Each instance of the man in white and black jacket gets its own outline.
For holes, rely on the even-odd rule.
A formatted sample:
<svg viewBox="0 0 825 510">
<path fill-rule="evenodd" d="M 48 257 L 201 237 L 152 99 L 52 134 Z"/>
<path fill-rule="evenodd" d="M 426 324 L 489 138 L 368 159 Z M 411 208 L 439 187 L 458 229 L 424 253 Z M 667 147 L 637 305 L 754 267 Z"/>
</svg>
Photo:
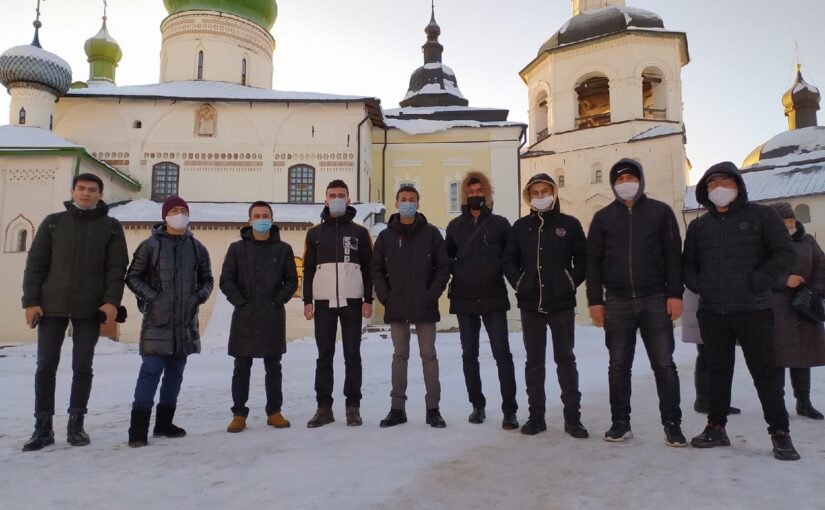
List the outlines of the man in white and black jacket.
<svg viewBox="0 0 825 510">
<path fill-rule="evenodd" d="M 745 183 L 735 165 L 725 161 L 709 168 L 696 186 L 696 200 L 709 211 L 691 222 L 687 231 L 684 249 L 684 271 L 685 283 L 689 289 L 699 294 L 699 308 L 697 316 L 707 358 L 710 384 L 708 423 L 703 432 L 690 442 L 694 447 L 705 448 L 731 445 L 725 430 L 729 410 L 736 341 L 740 344 L 757 391 L 772 440 L 774 457 L 781 460 L 796 460 L 800 458 L 789 436 L 789 421 L 784 399 L 784 369 L 776 366 L 774 346 L 774 319 L 772 309 L 772 286 L 780 276 L 789 272 L 795 262 L 796 254 L 791 238 L 779 215 L 770 207 L 749 202 Z"/>
<path fill-rule="evenodd" d="M 606 344 L 609 351 L 609 380 L 612 426 L 603 436 L 606 441 L 616 442 L 632 438 L 630 423 L 631 375 L 637 336 L 639 329 L 655 377 L 661 418 L 667 446 L 684 447 L 687 441 L 681 431 L 680 391 L 678 373 L 672 356 L 675 348 L 673 322 L 681 316 L 683 308 L 683 288 L 681 261 L 681 239 L 678 222 L 669 205 L 645 196 L 644 175 L 641 165 L 630 159 L 621 159 L 610 170 L 610 184 L 616 198 L 612 203 L 596 212 L 590 226 L 587 243 L 587 298 L 594 326 L 604 327 Z"/>
<path fill-rule="evenodd" d="M 308 230 L 305 243 L 303 285 L 304 314 L 307 320 L 314 320 L 316 342 L 319 354 L 316 364 L 315 386 L 318 409 L 307 425 L 310 429 L 334 422 L 332 393 L 334 384 L 333 365 L 337 327 L 340 320 L 345 364 L 344 390 L 347 426 L 361 426 L 360 410 L 362 371 L 360 350 L 362 319 L 372 316 L 372 283 L 369 272 L 372 253 L 372 242 L 367 228 L 352 222 L 357 210 L 350 205 L 348 186 L 343 180 L 333 180 L 327 186 L 325 204 L 321 217 L 321 223 Z"/>
<path fill-rule="evenodd" d="M 525 374 L 530 417 L 521 430 L 522 434 L 533 435 L 546 430 L 545 363 L 548 325 L 551 331 L 554 354 L 564 410 L 565 432 L 576 438 L 586 438 L 589 434 L 580 422 L 580 408 L 581 396 L 574 348 L 576 288 L 584 281 L 586 242 L 582 226 L 576 218 L 560 212 L 557 187 L 552 178 L 542 173 L 531 177 L 523 191 L 523 200 L 531 207 L 531 212 L 514 223 L 508 242 L 505 255 L 505 275 L 515 290 L 521 316 L 526 357 Z"/>
</svg>

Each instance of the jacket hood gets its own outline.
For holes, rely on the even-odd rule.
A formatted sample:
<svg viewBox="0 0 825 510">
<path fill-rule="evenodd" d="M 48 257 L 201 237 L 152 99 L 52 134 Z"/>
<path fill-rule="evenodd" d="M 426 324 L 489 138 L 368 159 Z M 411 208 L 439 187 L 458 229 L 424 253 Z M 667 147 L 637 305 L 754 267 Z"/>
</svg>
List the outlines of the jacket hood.
<svg viewBox="0 0 825 510">
<path fill-rule="evenodd" d="M 645 189 L 645 179 L 642 165 L 633 159 L 623 158 L 613 165 L 609 174 L 609 180 L 611 188 L 617 201 L 624 203 L 624 200 L 619 197 L 616 193 L 614 185 L 618 177 L 618 170 L 629 165 L 637 169 L 639 176 L 639 188 L 636 194 L 633 198 L 633 202 L 637 201 L 644 195 Z"/>
<path fill-rule="evenodd" d="M 388 227 L 396 232 L 401 233 L 402 231 L 402 225 L 400 221 L 400 213 L 393 213 L 390 217 L 387 223 Z M 412 229 L 410 232 L 411 233 L 417 232 L 424 225 L 428 224 L 428 220 L 421 212 L 417 213 L 414 221 Z"/>
<path fill-rule="evenodd" d="M 522 190 L 522 199 L 532 212 L 538 212 L 532 206 L 530 202 L 529 189 L 532 184 L 539 182 L 544 182 L 552 186 L 555 195 L 555 199 L 552 207 L 549 212 L 560 212 L 560 202 L 557 183 L 546 173 L 539 173 L 530 178 Z"/>
<path fill-rule="evenodd" d="M 170 237 L 170 234 L 168 234 L 166 224 L 162 222 L 162 223 L 155 224 L 152 228 L 152 235 L 155 236 Z M 187 229 L 184 234 L 180 237 L 188 238 L 193 236 L 191 230 Z"/>
<path fill-rule="evenodd" d="M 99 200 L 94 209 L 85 210 L 77 207 L 72 200 L 64 201 L 64 206 L 69 213 L 73 216 L 81 218 L 88 217 L 95 217 L 103 215 L 107 215 L 109 211 L 109 207 L 103 200 Z"/>
<path fill-rule="evenodd" d="M 486 174 L 478 171 L 468 171 L 461 183 L 460 194 L 460 202 L 463 206 L 467 205 L 469 181 L 473 179 L 480 181 L 484 191 L 485 203 L 487 208 L 492 209 L 493 207 L 493 188 L 491 182 Z"/>
<path fill-rule="evenodd" d="M 336 223 L 345 223 L 350 222 L 353 220 L 357 213 L 356 209 L 351 205 L 347 205 L 345 213 L 341 216 L 337 218 L 333 218 L 330 213 L 328 205 L 324 207 L 321 213 L 321 219 L 325 222 L 333 225 Z"/>
<path fill-rule="evenodd" d="M 796 231 L 792 236 L 792 240 L 796 241 L 800 240 L 805 237 L 806 233 L 805 227 L 804 226 L 801 222 L 797 221 L 796 222 Z"/>
<path fill-rule="evenodd" d="M 738 209 L 748 203 L 748 199 L 746 185 L 737 166 L 731 162 L 723 162 L 711 166 L 704 174 L 698 182 L 695 188 L 695 195 L 697 202 L 703 206 L 709 211 L 716 212 L 716 207 L 710 200 L 708 195 L 707 184 L 708 179 L 711 175 L 721 173 L 733 176 L 737 182 L 739 187 L 739 194 L 735 200 L 729 206 L 731 210 Z"/>
<path fill-rule="evenodd" d="M 248 225 L 240 228 L 240 237 L 245 240 L 255 241 L 252 227 Z M 272 243 L 280 241 L 280 236 L 279 229 L 277 225 L 273 224 L 270 231 L 270 235 L 268 239 L 262 242 Z"/>
</svg>

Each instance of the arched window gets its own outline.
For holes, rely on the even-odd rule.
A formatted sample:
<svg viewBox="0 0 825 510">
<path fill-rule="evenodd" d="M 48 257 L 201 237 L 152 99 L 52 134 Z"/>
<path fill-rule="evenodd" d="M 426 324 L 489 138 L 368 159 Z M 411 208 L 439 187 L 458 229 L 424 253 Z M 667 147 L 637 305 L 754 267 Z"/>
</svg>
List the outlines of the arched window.
<svg viewBox="0 0 825 510">
<path fill-rule="evenodd" d="M 540 142 L 549 136 L 549 118 L 548 97 L 546 92 L 541 92 L 536 99 L 535 108 L 535 115 L 534 122 L 536 137 L 536 142 Z"/>
<path fill-rule="evenodd" d="M 314 174 L 315 170 L 312 166 L 302 164 L 294 166 L 289 169 L 288 201 L 291 203 L 314 203 Z"/>
<path fill-rule="evenodd" d="M 246 84 L 247 86 L 247 60 L 243 58 L 241 66 L 241 84 L 245 86 Z"/>
<path fill-rule="evenodd" d="M 24 107 L 21 107 L 21 108 L 19 112 L 19 125 L 25 125 L 26 123 L 26 111 Z"/>
<path fill-rule="evenodd" d="M 578 106 L 577 128 L 586 128 L 602 126 L 610 124 L 611 120 L 610 89 L 609 80 L 605 75 L 596 75 L 579 82 L 576 87 Z"/>
<path fill-rule="evenodd" d="M 180 166 L 170 162 L 163 162 L 154 165 L 152 175 L 152 193 L 151 197 L 153 201 L 160 202 L 164 200 L 169 196 L 174 195 L 178 195 L 179 171 Z"/>
<path fill-rule="evenodd" d="M 202 80 L 203 78 L 204 62 L 204 53 L 201 49 L 198 54 L 197 80 Z"/>
<path fill-rule="evenodd" d="M 452 213 L 460 212 L 459 187 L 459 182 L 451 182 L 449 186 L 449 212 Z"/>
<path fill-rule="evenodd" d="M 811 222 L 811 218 L 810 207 L 806 204 L 800 204 L 795 207 L 794 212 L 797 221 L 801 223 L 806 224 Z"/>
<path fill-rule="evenodd" d="M 16 238 L 16 242 L 15 251 L 18 252 L 23 252 L 27 251 L 28 230 L 22 228 L 17 234 Z"/>
<path fill-rule="evenodd" d="M 643 108 L 644 118 L 654 120 L 667 120 L 667 90 L 665 85 L 663 73 L 658 69 L 654 67 L 649 67 L 642 72 Z"/>
</svg>

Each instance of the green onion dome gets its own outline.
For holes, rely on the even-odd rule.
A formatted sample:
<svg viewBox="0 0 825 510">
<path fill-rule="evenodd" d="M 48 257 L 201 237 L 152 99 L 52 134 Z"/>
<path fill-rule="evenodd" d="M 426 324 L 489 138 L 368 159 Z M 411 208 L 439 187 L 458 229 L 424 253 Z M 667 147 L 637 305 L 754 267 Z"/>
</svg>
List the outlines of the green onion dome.
<svg viewBox="0 0 825 510">
<path fill-rule="evenodd" d="M 170 15 L 191 10 L 200 10 L 224 12 L 236 15 L 244 18 L 262 27 L 267 30 L 271 30 L 277 18 L 277 5 L 276 0 L 164 0 L 164 5 Z"/>
</svg>

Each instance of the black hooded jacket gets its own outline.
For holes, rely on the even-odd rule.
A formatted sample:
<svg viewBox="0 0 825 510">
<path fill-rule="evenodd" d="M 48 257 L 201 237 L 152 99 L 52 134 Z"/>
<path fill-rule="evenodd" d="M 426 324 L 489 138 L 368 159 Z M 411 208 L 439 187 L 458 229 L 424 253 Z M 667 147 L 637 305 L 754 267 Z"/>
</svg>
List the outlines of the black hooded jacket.
<svg viewBox="0 0 825 510">
<path fill-rule="evenodd" d="M 387 228 L 379 234 L 375 244 L 371 264 L 371 274 L 377 299 L 385 306 L 385 323 L 400 322 L 436 322 L 440 320 L 438 300 L 446 287 L 450 274 L 450 263 L 444 240 L 438 228 L 428 223 L 425 216 L 418 213 L 413 224 L 409 226 L 400 224 L 400 215 L 396 213 L 390 217 Z"/>
<path fill-rule="evenodd" d="M 684 291 L 682 276 L 681 237 L 678 222 L 672 209 L 665 203 L 648 197 L 644 194 L 645 184 L 643 168 L 633 159 L 621 159 L 610 171 L 610 182 L 613 189 L 619 168 L 629 165 L 637 167 L 640 178 L 639 188 L 631 208 L 627 207 L 618 194 L 613 202 L 596 212 L 590 226 L 587 241 L 587 298 L 590 306 L 604 305 L 604 295 L 633 298 L 664 294 L 669 298 L 681 299 Z"/>
<path fill-rule="evenodd" d="M 778 214 L 770 207 L 749 202 L 745 183 L 735 165 L 729 161 L 712 166 L 696 185 L 696 200 L 709 211 L 689 223 L 684 250 L 684 276 L 687 287 L 700 295 L 699 309 L 719 314 L 737 313 L 771 309 L 771 287 L 781 275 L 790 271 L 796 259 L 796 254 L 789 234 Z M 709 175 L 723 173 L 733 176 L 739 184 L 739 194 L 724 213 L 719 212 L 708 196 L 707 183 Z"/>
</svg>

